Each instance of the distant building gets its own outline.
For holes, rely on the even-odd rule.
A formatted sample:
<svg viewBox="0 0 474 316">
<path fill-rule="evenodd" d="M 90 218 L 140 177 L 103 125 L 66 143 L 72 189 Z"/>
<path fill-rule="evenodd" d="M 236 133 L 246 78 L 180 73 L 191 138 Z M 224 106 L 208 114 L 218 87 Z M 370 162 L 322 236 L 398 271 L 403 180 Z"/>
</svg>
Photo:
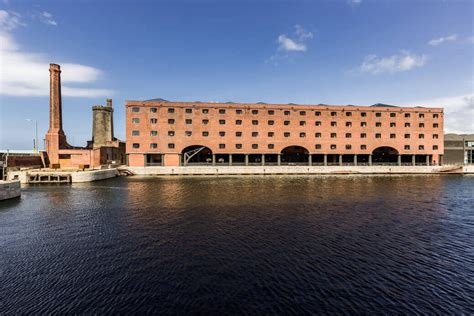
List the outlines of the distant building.
<svg viewBox="0 0 474 316">
<path fill-rule="evenodd" d="M 444 138 L 445 156 L 444 164 L 474 164 L 474 134 L 464 134 L 460 135 L 456 134 L 446 134 Z"/>
<path fill-rule="evenodd" d="M 112 100 L 108 98 L 106 106 L 93 106 L 93 131 L 92 140 L 88 142 L 87 147 L 75 147 L 68 144 L 62 127 L 62 106 L 60 70 L 60 66 L 56 64 L 50 64 L 50 126 L 46 136 L 46 154 L 44 158 L 45 165 L 52 167 L 68 168 L 89 167 L 93 168 L 113 162 L 122 164 L 125 163 L 125 144 L 113 136 L 113 113 Z"/>
<path fill-rule="evenodd" d="M 273 104 L 258 103 L 254 104 L 190 102 L 171 102 L 160 99 L 145 101 L 126 101 L 126 137 L 128 162 L 129 166 L 172 166 L 198 164 L 258 165 L 290 165 L 294 164 L 315 165 L 357 165 L 390 164 L 394 165 L 441 164 L 443 157 L 443 108 L 401 107 L 378 104 L 371 106 L 348 106 Z"/>
</svg>

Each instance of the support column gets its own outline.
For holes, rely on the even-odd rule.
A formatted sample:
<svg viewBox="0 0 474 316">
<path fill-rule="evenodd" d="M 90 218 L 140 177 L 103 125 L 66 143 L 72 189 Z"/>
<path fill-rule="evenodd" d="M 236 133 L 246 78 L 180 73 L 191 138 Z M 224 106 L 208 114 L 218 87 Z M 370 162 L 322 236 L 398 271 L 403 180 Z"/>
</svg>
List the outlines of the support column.
<svg viewBox="0 0 474 316">
<path fill-rule="evenodd" d="M 281 164 L 281 154 L 277 154 L 277 165 L 280 166 Z"/>
<path fill-rule="evenodd" d="M 326 166 L 328 165 L 327 158 L 327 154 L 324 154 L 324 163 L 323 161 L 325 167 Z"/>
<path fill-rule="evenodd" d="M 249 164 L 249 155 L 247 154 L 245 154 L 245 166 L 248 166 Z"/>
<path fill-rule="evenodd" d="M 308 165 L 311 166 L 312 166 L 312 155 L 311 154 L 307 154 L 309 155 L 308 158 Z"/>
<path fill-rule="evenodd" d="M 212 165 L 215 166 L 216 164 L 216 155 L 214 154 L 212 154 Z"/>
<path fill-rule="evenodd" d="M 444 163 L 444 155 L 439 155 L 439 162 L 438 162 L 441 167 Z"/>
<path fill-rule="evenodd" d="M 426 165 L 429 166 L 430 164 L 430 155 L 426 155 Z"/>
<path fill-rule="evenodd" d="M 232 154 L 229 154 L 229 166 L 232 166 Z"/>
<path fill-rule="evenodd" d="M 265 154 L 262 154 L 261 157 L 261 165 L 264 166 L 265 166 Z"/>
<path fill-rule="evenodd" d="M 398 166 L 401 166 L 401 156 L 399 153 L 397 159 Z"/>
<path fill-rule="evenodd" d="M 342 166 L 343 164 L 343 159 L 341 158 L 343 158 L 341 154 L 339 156 L 339 166 Z"/>
<path fill-rule="evenodd" d="M 356 153 L 354 156 L 354 166 L 357 166 L 358 162 L 357 155 Z"/>
<path fill-rule="evenodd" d="M 368 161 L 368 165 L 371 166 L 372 166 L 372 154 L 369 154 Z"/>
<path fill-rule="evenodd" d="M 412 165 L 415 166 L 416 164 L 416 156 L 414 155 L 412 155 Z"/>
<path fill-rule="evenodd" d="M 148 166 L 147 165 L 147 155 L 145 154 L 143 154 L 144 158 L 144 167 Z"/>
</svg>

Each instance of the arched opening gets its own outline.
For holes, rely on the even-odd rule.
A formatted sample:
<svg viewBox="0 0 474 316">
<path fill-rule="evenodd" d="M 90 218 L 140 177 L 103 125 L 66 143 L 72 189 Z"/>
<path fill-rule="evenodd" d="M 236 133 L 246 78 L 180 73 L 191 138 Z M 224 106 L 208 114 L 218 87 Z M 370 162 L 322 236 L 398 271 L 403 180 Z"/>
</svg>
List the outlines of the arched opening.
<svg viewBox="0 0 474 316">
<path fill-rule="evenodd" d="M 391 147 L 387 147 L 386 146 L 382 147 L 379 147 L 373 150 L 372 155 L 372 159 L 374 164 L 380 164 L 397 163 L 399 154 L 397 150 Z"/>
<path fill-rule="evenodd" d="M 309 151 L 305 148 L 301 146 L 288 146 L 281 151 L 281 162 L 284 164 L 307 164 L 309 160 Z"/>
<path fill-rule="evenodd" d="M 205 146 L 199 145 L 194 145 L 186 147 L 182 151 L 182 161 L 183 165 L 194 164 L 212 164 L 212 153 L 211 149 Z"/>
</svg>

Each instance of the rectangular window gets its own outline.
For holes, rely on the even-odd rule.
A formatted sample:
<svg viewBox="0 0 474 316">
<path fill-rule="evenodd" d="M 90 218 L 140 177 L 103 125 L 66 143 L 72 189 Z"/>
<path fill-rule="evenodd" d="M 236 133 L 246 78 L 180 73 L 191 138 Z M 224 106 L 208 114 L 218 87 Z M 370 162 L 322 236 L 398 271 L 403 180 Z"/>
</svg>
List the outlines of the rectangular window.
<svg viewBox="0 0 474 316">
<path fill-rule="evenodd" d="M 284 111 L 284 115 L 290 115 L 290 111 Z"/>
<path fill-rule="evenodd" d="M 268 149 L 274 149 L 274 144 L 268 144 Z"/>
<path fill-rule="evenodd" d="M 409 139 L 410 138 L 410 134 L 405 134 L 404 137 L 405 139 Z"/>
<path fill-rule="evenodd" d="M 290 123 L 290 121 L 284 121 L 284 125 L 289 125 Z"/>
<path fill-rule="evenodd" d="M 353 147 L 349 144 L 346 144 L 345 146 L 346 150 L 349 150 Z"/>
<path fill-rule="evenodd" d="M 346 116 L 352 116 L 352 112 L 346 112 Z"/>
<path fill-rule="evenodd" d="M 269 110 L 268 113 L 270 115 L 274 115 L 274 110 Z"/>
<path fill-rule="evenodd" d="M 299 112 L 301 116 L 305 116 L 306 115 L 306 111 L 301 111 Z"/>
<path fill-rule="evenodd" d="M 321 121 L 315 121 L 315 126 L 321 126 Z"/>
<path fill-rule="evenodd" d="M 316 144 L 315 147 L 315 149 L 321 149 L 322 148 L 321 144 Z"/>
<path fill-rule="evenodd" d="M 284 137 L 289 137 L 290 135 L 290 133 L 289 132 L 285 132 L 284 135 Z"/>
<path fill-rule="evenodd" d="M 185 131 L 185 136 L 189 136 L 188 137 L 192 136 L 192 131 Z"/>
<path fill-rule="evenodd" d="M 411 114 L 409 113 L 405 113 L 404 117 L 405 115 L 405 118 L 410 118 L 411 116 Z"/>
<path fill-rule="evenodd" d="M 438 123 L 434 123 L 433 126 L 433 128 L 438 128 L 439 124 L 438 126 Z"/>
<path fill-rule="evenodd" d="M 151 143 L 150 145 L 150 149 L 157 149 L 158 145 L 157 143 Z"/>
<path fill-rule="evenodd" d="M 346 127 L 351 127 L 352 125 L 352 123 L 350 122 L 346 122 Z"/>
<path fill-rule="evenodd" d="M 225 144 L 219 144 L 219 148 L 221 149 L 225 149 Z"/>
<path fill-rule="evenodd" d="M 173 143 L 168 143 L 168 148 L 173 149 L 175 148 L 175 144 Z"/>
<path fill-rule="evenodd" d="M 221 125 L 225 125 L 225 120 L 219 120 L 219 124 Z"/>
<path fill-rule="evenodd" d="M 156 130 L 152 130 L 151 132 L 150 130 L 150 136 L 157 136 L 157 134 L 158 134 Z"/>
<path fill-rule="evenodd" d="M 252 132 L 252 137 L 258 137 L 258 132 Z"/>
<path fill-rule="evenodd" d="M 367 148 L 367 146 L 365 145 L 360 145 L 360 149 L 362 150 L 366 150 Z"/>
<path fill-rule="evenodd" d="M 187 119 L 186 118 L 185 123 L 189 125 L 190 124 L 192 124 L 192 119 Z"/>
<path fill-rule="evenodd" d="M 235 147 L 236 145 L 236 149 L 241 149 L 242 148 L 242 144 L 236 144 Z"/>
<path fill-rule="evenodd" d="M 433 145 L 432 149 L 433 147 L 433 150 L 438 150 L 438 145 Z"/>
<path fill-rule="evenodd" d="M 153 118 L 151 118 L 150 121 L 151 124 L 157 124 L 158 120 L 159 119 Z"/>
<path fill-rule="evenodd" d="M 406 150 L 410 150 L 410 145 L 405 145 L 404 148 Z"/>
<path fill-rule="evenodd" d="M 209 123 L 209 120 L 207 119 L 203 119 L 202 122 L 205 126 L 206 125 Z"/>
<path fill-rule="evenodd" d="M 366 112 L 361 112 L 361 117 L 366 117 Z"/>
<path fill-rule="evenodd" d="M 397 138 L 396 137 L 396 134 L 390 134 L 390 138 L 393 139 Z"/>
<path fill-rule="evenodd" d="M 393 117 L 391 118 L 396 117 L 396 113 L 392 113 L 394 112 L 390 113 L 390 117 Z"/>
<path fill-rule="evenodd" d="M 300 138 L 302 138 L 306 137 L 306 133 L 304 132 L 300 132 Z"/>
<path fill-rule="evenodd" d="M 242 115 L 242 110 L 241 109 L 237 109 L 236 112 L 236 114 L 240 115 L 241 113 Z"/>
<path fill-rule="evenodd" d="M 168 131 L 168 136 L 172 136 L 170 137 L 175 136 L 175 131 Z"/>
<path fill-rule="evenodd" d="M 337 116 L 337 112 L 331 112 L 331 116 Z"/>
<path fill-rule="evenodd" d="M 405 127 L 410 127 L 412 125 L 409 123 L 405 123 Z"/>
<path fill-rule="evenodd" d="M 274 132 L 268 132 L 267 136 L 268 134 L 268 137 L 274 137 Z"/>
<path fill-rule="evenodd" d="M 252 125 L 258 125 L 258 120 L 252 120 Z"/>
<path fill-rule="evenodd" d="M 190 114 L 192 113 L 192 109 L 185 109 L 185 113 Z"/>
<path fill-rule="evenodd" d="M 236 122 L 236 125 L 242 125 L 242 120 L 236 120 L 235 124 Z"/>
<path fill-rule="evenodd" d="M 361 133 L 360 136 L 362 138 L 366 138 L 367 136 L 367 134 L 365 133 Z"/>
<path fill-rule="evenodd" d="M 330 147 L 331 151 L 332 150 L 338 149 L 337 148 L 336 144 L 331 144 Z"/>
<path fill-rule="evenodd" d="M 175 120 L 173 119 L 168 119 L 168 124 L 174 124 L 175 122 Z"/>
<path fill-rule="evenodd" d="M 376 139 L 377 138 L 381 138 L 381 134 L 380 133 L 376 133 L 378 134 L 375 134 Z"/>
<path fill-rule="evenodd" d="M 422 113 L 420 113 L 419 116 L 419 118 L 424 118 L 424 114 Z"/>
<path fill-rule="evenodd" d="M 174 113 L 175 111 L 175 109 L 173 108 L 168 108 L 168 113 Z"/>
<path fill-rule="evenodd" d="M 419 127 L 422 128 L 424 128 L 424 123 L 419 123 Z"/>
<path fill-rule="evenodd" d="M 226 110 L 224 109 L 219 109 L 219 114 L 225 114 L 226 112 Z"/>
<path fill-rule="evenodd" d="M 352 137 L 351 133 L 346 133 L 345 136 L 347 138 L 351 138 Z"/>
<path fill-rule="evenodd" d="M 138 118 L 132 118 L 132 123 L 136 123 L 134 124 L 140 123 L 140 119 Z"/>
<path fill-rule="evenodd" d="M 208 114 L 209 113 L 209 109 L 202 109 L 202 113 L 204 114 Z"/>
<path fill-rule="evenodd" d="M 252 149 L 258 149 L 258 144 L 252 144 Z"/>
<path fill-rule="evenodd" d="M 439 116 L 439 114 L 433 114 L 433 118 L 438 118 Z"/>
<path fill-rule="evenodd" d="M 157 113 L 157 108 L 156 107 L 152 107 L 151 109 L 150 107 L 150 112 L 153 113 Z"/>
<path fill-rule="evenodd" d="M 336 125 L 337 127 L 337 122 L 333 121 L 331 122 L 331 126 L 335 127 Z"/>
<path fill-rule="evenodd" d="M 321 138 L 322 136 L 322 134 L 318 132 L 319 133 L 315 133 L 315 137 L 317 138 Z"/>
<path fill-rule="evenodd" d="M 394 128 L 395 126 L 396 128 L 396 123 L 392 122 L 390 123 L 390 127 Z"/>
<path fill-rule="evenodd" d="M 382 125 L 382 123 L 380 122 L 376 122 L 376 127 L 381 127 Z"/>
<path fill-rule="evenodd" d="M 337 138 L 337 133 L 331 133 L 330 137 L 333 138 Z"/>
<path fill-rule="evenodd" d="M 418 149 L 419 147 L 419 150 L 424 150 L 424 145 L 419 145 Z"/>
<path fill-rule="evenodd" d="M 380 112 L 375 113 L 376 115 L 376 117 L 381 117 L 382 116 Z"/>
<path fill-rule="evenodd" d="M 424 134 L 419 134 L 419 139 L 424 139 Z"/>
<path fill-rule="evenodd" d="M 321 116 L 321 112 L 320 111 L 316 111 L 315 114 L 315 116 Z"/>
<path fill-rule="evenodd" d="M 140 110 L 140 108 L 138 107 L 133 107 L 132 110 L 133 113 L 138 113 Z"/>
<path fill-rule="evenodd" d="M 254 115 L 257 115 L 258 114 L 258 110 L 253 110 L 250 112 Z"/>
<path fill-rule="evenodd" d="M 306 124 L 306 122 L 304 121 L 300 121 L 299 124 L 301 126 L 305 126 Z"/>
<path fill-rule="evenodd" d="M 141 133 L 137 130 L 133 130 L 135 131 L 132 131 L 132 136 L 139 136 L 140 134 Z"/>
<path fill-rule="evenodd" d="M 225 132 L 224 131 L 220 131 L 219 134 L 220 137 L 224 137 L 225 136 Z"/>
<path fill-rule="evenodd" d="M 202 134 L 203 137 L 208 137 L 209 136 L 209 132 L 207 131 L 203 131 Z"/>
<path fill-rule="evenodd" d="M 269 120 L 268 123 L 268 125 L 274 125 L 274 121 L 273 120 Z"/>
<path fill-rule="evenodd" d="M 438 134 L 434 134 L 432 135 L 433 139 L 438 139 Z"/>
<path fill-rule="evenodd" d="M 241 137 L 242 136 L 242 132 L 238 131 L 240 132 L 236 132 L 236 137 Z"/>
<path fill-rule="evenodd" d="M 135 150 L 136 149 L 140 148 L 140 144 L 138 143 L 133 143 L 132 146 Z"/>
<path fill-rule="evenodd" d="M 361 127 L 366 127 L 367 126 L 367 122 L 361 122 Z"/>
</svg>

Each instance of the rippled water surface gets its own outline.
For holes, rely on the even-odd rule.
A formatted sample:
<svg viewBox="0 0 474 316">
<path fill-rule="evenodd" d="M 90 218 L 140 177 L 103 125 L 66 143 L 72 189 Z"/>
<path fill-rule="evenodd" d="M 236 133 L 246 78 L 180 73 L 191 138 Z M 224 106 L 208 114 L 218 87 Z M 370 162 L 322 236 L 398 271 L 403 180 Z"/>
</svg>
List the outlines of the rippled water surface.
<svg viewBox="0 0 474 316">
<path fill-rule="evenodd" d="M 21 199 L 0 203 L 0 313 L 161 313 L 165 314 L 186 313 L 219 314 L 228 313 L 274 314 L 293 313 L 385 313 L 474 314 L 474 177 L 443 176 L 367 177 L 262 176 L 256 177 L 119 178 L 95 183 L 66 186 L 30 186 L 24 189 Z"/>
</svg>

